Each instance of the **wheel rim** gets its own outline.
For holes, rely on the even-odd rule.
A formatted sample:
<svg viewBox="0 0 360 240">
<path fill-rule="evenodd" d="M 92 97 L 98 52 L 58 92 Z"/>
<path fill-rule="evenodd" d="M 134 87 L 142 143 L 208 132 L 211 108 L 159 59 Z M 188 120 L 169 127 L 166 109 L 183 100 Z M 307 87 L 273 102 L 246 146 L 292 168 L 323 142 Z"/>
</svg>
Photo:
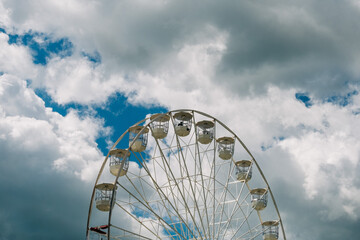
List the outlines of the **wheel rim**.
<svg viewBox="0 0 360 240">
<path fill-rule="evenodd" d="M 281 229 L 279 239 L 286 239 L 281 218 L 273 195 L 269 185 L 263 173 L 255 159 L 245 145 L 233 131 L 217 119 L 209 115 L 198 111 L 185 109 L 172 111 L 165 114 L 170 117 L 168 136 L 163 139 L 156 139 L 150 133 L 147 147 L 144 152 L 132 152 L 130 149 L 132 162 L 127 174 L 121 177 L 119 173 L 113 180 L 118 187 L 117 196 L 113 195 L 114 207 L 109 211 L 107 221 L 108 228 L 104 237 L 108 239 L 177 239 L 263 239 L 264 232 L 268 230 L 261 225 L 270 217 L 275 218 Z M 251 186 L 250 182 L 261 183 L 261 187 L 265 187 L 270 196 L 271 208 L 258 211 L 252 207 L 250 191 L 256 187 Z M 198 133 L 195 125 L 198 119 L 212 121 L 214 125 L 214 136 L 210 144 L 201 144 L 198 140 Z M 251 168 L 255 170 L 255 177 L 253 172 L 250 181 L 238 181 L 235 175 L 239 152 L 251 161 Z M 232 137 L 235 143 L 235 152 L 229 160 L 220 159 L 218 155 L 218 144 L 216 140 L 222 134 Z M 186 112 L 192 115 L 192 128 L 187 136 L 177 135 L 175 131 L 177 123 L 173 116 L 181 112 Z M 90 237 L 90 227 L 94 218 L 92 208 L 94 204 L 94 188 L 90 203 L 88 218 L 87 237 Z M 139 125 L 145 122 L 144 127 L 151 130 L 150 125 L 156 118 L 151 119 L 144 119 L 133 126 Z M 103 163 L 95 183 L 96 185 L 104 174 L 104 171 L 109 154 Z M 110 150 L 115 149 L 120 142 L 126 141 L 127 130 L 119 138 Z M 119 220 L 124 218 L 129 222 L 125 224 Z M 94 224 L 101 224 L 95 219 Z M 139 131 L 137 138 L 141 135 Z M 253 180 L 257 176 L 257 181 Z"/>
</svg>

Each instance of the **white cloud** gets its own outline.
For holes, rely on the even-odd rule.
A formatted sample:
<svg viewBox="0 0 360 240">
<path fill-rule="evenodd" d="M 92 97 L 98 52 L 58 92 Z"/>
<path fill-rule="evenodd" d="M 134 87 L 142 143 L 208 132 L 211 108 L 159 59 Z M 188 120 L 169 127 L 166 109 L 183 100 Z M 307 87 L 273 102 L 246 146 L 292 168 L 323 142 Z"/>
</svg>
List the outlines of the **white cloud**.
<svg viewBox="0 0 360 240">
<path fill-rule="evenodd" d="M 1 44 L 0 53 L 0 67 L 1 71 L 6 73 L 13 74 L 22 78 L 32 78 L 36 76 L 37 70 L 34 66 L 32 62 L 32 57 L 29 51 L 26 47 L 13 44 L 8 44 L 9 38 L 7 34 L 0 32 L 0 46 Z"/>
<path fill-rule="evenodd" d="M 97 171 L 100 167 L 101 162 L 104 157 L 102 153 L 98 149 L 95 141 L 104 130 L 102 126 L 104 122 L 88 117 L 82 118 L 74 111 L 70 111 L 65 117 L 61 117 L 61 119 L 51 119 L 54 125 L 54 131 L 58 135 L 60 157 L 53 162 L 56 169 L 64 170 L 72 172 L 79 176 L 82 180 L 89 181 L 93 180 Z"/>
<path fill-rule="evenodd" d="M 44 67 L 34 83 L 34 86 L 43 87 L 47 89 L 47 91 L 56 102 L 60 104 L 65 104 L 75 102 L 82 104 L 95 104 L 104 103 L 110 95 L 121 89 L 122 77 L 120 76 L 106 74 L 102 66 L 94 66 L 86 57 L 72 56 L 73 57 L 63 58 L 56 57 L 50 60 L 48 64 Z"/>
<path fill-rule="evenodd" d="M 22 32 L 26 32 L 30 30 L 45 32 L 53 31 L 62 26 L 67 26 L 66 31 L 74 31 L 73 27 L 77 27 L 79 23 L 85 24 L 89 17 L 95 15 L 94 11 L 96 8 L 96 1 L 85 1 L 81 0 L 73 1 L 50 1 L 38 0 L 33 2 L 19 1 L 12 1 L 4 0 L 2 3 L 4 10 L 8 13 L 8 17 L 12 20 L 8 20 L 6 26 L 8 30 L 12 31 L 14 30 Z"/>
<path fill-rule="evenodd" d="M 56 169 L 69 171 L 79 176 L 82 180 L 91 181 L 96 173 L 97 169 L 103 158 L 102 154 L 98 149 L 95 141 L 100 134 L 107 133 L 108 129 L 103 128 L 103 122 L 90 116 L 80 117 L 76 111 L 72 110 L 64 117 L 53 111 L 49 108 L 45 108 L 44 102 L 34 93 L 32 89 L 27 88 L 25 81 L 11 75 L 5 74 L 0 77 L 1 120 L 1 139 L 6 140 L 6 145 L 10 148 L 20 148 L 25 156 L 27 152 L 33 152 L 51 157 L 47 161 L 51 162 Z M 40 155 L 33 160 L 35 165 L 41 166 L 42 162 L 47 160 Z"/>
<path fill-rule="evenodd" d="M 218 118 L 235 131 L 255 155 L 261 155 L 261 146 L 268 148 L 275 148 L 280 150 L 280 156 L 290 154 L 288 160 L 300 168 L 291 170 L 300 172 L 288 172 L 276 169 L 276 164 L 268 171 L 275 176 L 266 176 L 271 179 L 280 177 L 286 182 L 289 176 L 302 174 L 306 177 L 298 183 L 304 187 L 308 201 L 314 198 L 320 199 L 326 209 L 322 214 L 332 220 L 347 216 L 357 220 L 360 216 L 360 203 L 354 196 L 359 190 L 356 174 L 360 160 L 359 121 L 358 115 L 354 115 L 354 109 L 360 108 L 357 102 L 358 94 L 354 98 L 354 102 L 346 106 L 314 100 L 314 105 L 308 109 L 304 104 L 295 98 L 296 89 L 284 90 L 274 87 L 269 88 L 267 94 L 244 98 L 240 98 L 229 95 L 213 82 L 207 81 L 208 77 L 202 78 L 201 84 L 195 80 L 190 84 L 181 85 L 182 81 L 181 76 L 172 76 L 171 80 L 175 81 L 174 87 L 158 77 L 144 76 L 140 75 L 138 85 L 137 94 L 131 96 L 129 100 L 135 103 L 163 102 L 171 109 L 183 108 L 196 109 L 206 112 Z M 283 176 L 278 176 L 277 172 L 287 174 Z M 183 70 L 185 74 L 192 71 Z M 276 155 L 270 157 L 276 160 Z M 201 67 L 196 68 L 201 72 Z M 205 96 L 199 97 L 198 93 Z"/>
<path fill-rule="evenodd" d="M 9 15 L 11 14 L 11 10 L 4 7 L 3 3 L 1 1 L 0 4 L 0 26 L 7 26 L 11 25 L 10 17 Z"/>
<path fill-rule="evenodd" d="M 156 104 L 160 103 L 170 108 L 180 108 L 187 106 L 195 108 L 198 103 L 207 103 L 210 105 L 214 99 L 214 92 L 217 93 L 216 88 L 219 88 L 219 94 L 221 94 L 222 86 L 215 86 L 211 83 L 216 67 L 221 59 L 226 47 L 226 42 L 227 36 L 226 32 L 222 32 L 212 26 L 208 26 L 204 34 L 197 37 L 190 43 L 184 43 L 172 60 L 160 70 L 152 74 L 141 71 L 134 75 L 132 79 L 127 84 L 123 86 L 121 90 L 128 94 L 129 102 L 136 104 Z M 190 97 L 184 97 L 185 95 Z"/>
<path fill-rule="evenodd" d="M 319 129 L 311 125 L 306 126 L 310 129 L 304 131 L 301 137 L 291 137 L 282 141 L 279 145 L 293 155 L 292 160 L 296 162 L 302 169 L 305 175 L 303 185 L 309 198 L 317 197 L 328 208 L 326 216 L 333 219 L 346 215 L 356 219 L 360 218 L 360 202 L 354 196 L 359 190 L 357 179 L 357 167 L 360 161 L 360 142 L 358 137 L 360 129 L 358 116 L 353 115 L 348 109 L 342 109 L 329 103 L 315 106 L 309 111 L 313 111 L 321 116 L 325 126 Z"/>
<path fill-rule="evenodd" d="M 32 87 L 44 88 L 57 104 L 65 104 L 73 102 L 84 104 L 101 104 L 106 102 L 109 96 L 117 92 L 125 94 L 132 105 L 162 105 L 171 109 L 184 108 L 196 109 L 210 114 L 222 121 L 237 133 L 256 156 L 268 156 L 273 160 L 286 156 L 293 167 L 288 171 L 264 161 L 270 182 L 280 179 L 285 183 L 297 186 L 306 193 L 298 197 L 309 205 L 314 200 L 319 200 L 323 207 L 321 214 L 329 221 L 350 217 L 356 221 L 360 217 L 359 184 L 356 172 L 359 167 L 359 128 L 360 94 L 353 95 L 348 105 L 341 106 L 323 102 L 319 96 L 344 95 L 355 90 L 359 91 L 359 34 L 356 30 L 360 15 L 358 9 L 351 8 L 357 1 L 328 4 L 325 12 L 322 4 L 306 1 L 301 4 L 279 1 L 277 5 L 260 3 L 235 4 L 210 2 L 205 5 L 201 4 L 159 1 L 155 4 L 142 1 L 103 2 L 78 0 L 74 1 L 0 1 L 0 23 L 7 31 L 16 33 L 38 31 L 69 38 L 74 44 L 75 51 L 72 56 L 64 58 L 53 57 L 44 67 L 34 65 L 28 48 L 17 45 L 8 45 L 8 35 L 0 33 L 0 72 L 6 72 L 0 78 L 0 115 L 2 148 L 13 149 L 18 145 L 26 152 L 42 149 L 57 171 L 74 174 L 84 181 L 91 181 L 97 172 L 103 156 L 96 147 L 95 139 L 105 132 L 102 121 L 89 116 L 82 117 L 75 111 L 71 111 L 64 117 L 45 108 L 43 101 L 36 96 L 23 79 L 32 79 Z M 102 62 L 95 65 L 80 55 L 81 51 L 90 52 L 97 51 L 101 54 Z M 295 98 L 295 92 L 309 92 L 313 105 L 310 109 Z M 289 180 L 289 176 L 296 176 L 296 183 Z M 261 146 L 267 150 L 262 153 Z M 31 159 L 38 165 L 36 158 Z"/>
</svg>

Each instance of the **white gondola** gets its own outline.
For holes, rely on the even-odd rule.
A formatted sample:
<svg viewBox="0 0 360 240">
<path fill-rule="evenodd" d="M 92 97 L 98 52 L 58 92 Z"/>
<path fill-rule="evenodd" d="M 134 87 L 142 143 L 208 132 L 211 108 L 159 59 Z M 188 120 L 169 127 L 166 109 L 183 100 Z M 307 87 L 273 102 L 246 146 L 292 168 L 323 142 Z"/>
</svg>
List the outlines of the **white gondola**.
<svg viewBox="0 0 360 240">
<path fill-rule="evenodd" d="M 251 200 L 252 206 L 255 210 L 259 211 L 265 209 L 267 205 L 267 189 L 263 188 L 259 188 L 255 189 L 252 189 L 250 192 L 251 196 Z"/>
<path fill-rule="evenodd" d="M 269 171 L 263 171 L 237 134 L 219 120 L 205 113 L 189 109 L 181 109 L 154 116 L 150 115 L 130 126 L 119 136 L 99 168 L 89 207 L 86 230 L 86 239 L 91 240 L 94 233 L 98 234 L 96 239 L 185 239 L 261 240 L 262 239 L 273 240 L 277 239 L 286 240 L 285 231 L 279 211 L 264 172 L 276 174 L 276 169 L 271 169 L 271 163 L 265 164 Z M 262 224 L 270 220 L 278 221 L 279 234 L 275 231 L 271 224 Z M 129 157 L 129 166 L 126 173 L 122 172 L 126 157 Z M 163 127 L 162 116 L 168 116 L 168 130 Z M 130 156 L 113 150 L 115 147 L 130 152 Z M 114 167 L 107 165 L 115 155 L 117 160 Z M 148 137 L 143 146 L 143 138 L 143 134 Z M 106 187 L 98 183 L 109 182 Z M 209 125 L 203 124 L 204 120 L 211 122 Z M 205 132 L 211 129 L 212 136 Z M 253 188 L 264 188 L 267 190 L 257 190 Z M 129 135 L 133 136 L 130 140 L 129 146 Z M 135 140 L 140 140 L 137 146 Z M 141 126 L 133 128 L 129 128 L 137 125 Z M 129 219 L 125 223 L 122 219 Z"/>
<path fill-rule="evenodd" d="M 228 160 L 233 156 L 234 150 L 234 145 L 235 141 L 234 138 L 230 137 L 223 137 L 218 139 L 217 138 L 218 146 L 218 153 L 220 158 L 224 160 Z"/>
<path fill-rule="evenodd" d="M 168 133 L 169 122 L 170 118 L 168 115 L 160 114 L 155 114 L 150 117 L 151 124 L 150 122 L 150 124 L 152 132 L 152 136 L 157 139 L 162 139 L 166 137 Z"/>
<path fill-rule="evenodd" d="M 204 120 L 197 123 L 196 122 L 197 136 L 197 140 L 202 144 L 208 144 L 213 141 L 214 135 L 214 124 L 212 121 L 208 121 Z"/>
<path fill-rule="evenodd" d="M 178 136 L 183 137 L 189 135 L 190 131 L 191 131 L 192 121 L 192 114 L 191 114 L 187 112 L 179 112 L 175 114 L 174 115 L 175 132 Z"/>
<path fill-rule="evenodd" d="M 263 239 L 266 240 L 277 240 L 279 235 L 279 221 L 267 221 L 262 223 L 263 235 Z"/>
<path fill-rule="evenodd" d="M 251 161 L 247 160 L 240 160 L 242 161 L 238 161 L 235 163 L 236 167 L 236 172 L 237 180 L 242 182 L 246 182 L 250 180 L 252 176 L 252 172 Z"/>
<path fill-rule="evenodd" d="M 141 152 L 145 150 L 147 145 L 149 129 L 142 126 L 134 126 L 129 128 L 129 146 L 133 152 Z M 142 133 L 136 139 L 136 137 L 142 130 Z M 133 145 L 132 143 L 133 141 Z"/>
<path fill-rule="evenodd" d="M 120 172 L 120 175 L 118 176 L 123 176 L 127 173 L 129 166 L 129 162 L 130 152 L 129 152 L 125 149 L 114 149 L 110 151 L 110 163 L 109 161 L 110 168 L 110 172 L 115 176 L 117 176 L 119 172 L 121 164 L 123 160 L 125 161 L 123 167 Z"/>
<path fill-rule="evenodd" d="M 115 200 L 115 196 L 113 202 L 111 206 L 111 200 L 114 188 L 116 193 L 116 188 L 117 188 L 114 184 L 110 183 L 102 183 L 95 186 L 96 190 L 95 203 L 96 201 L 96 208 L 100 210 L 101 211 L 107 212 L 114 206 Z"/>
</svg>

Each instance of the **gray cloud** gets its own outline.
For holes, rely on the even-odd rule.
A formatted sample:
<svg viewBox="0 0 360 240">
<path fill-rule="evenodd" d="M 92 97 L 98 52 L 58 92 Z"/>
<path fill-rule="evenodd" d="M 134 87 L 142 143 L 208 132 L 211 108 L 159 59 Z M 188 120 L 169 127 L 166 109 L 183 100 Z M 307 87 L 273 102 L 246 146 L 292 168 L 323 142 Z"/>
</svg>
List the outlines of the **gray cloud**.
<svg viewBox="0 0 360 240">
<path fill-rule="evenodd" d="M 94 125 L 90 128 L 96 130 L 92 133 L 97 134 L 96 123 L 84 116 L 81 120 L 76 114 L 67 119 L 45 107 L 43 101 L 30 89 L 26 87 L 25 81 L 8 74 L 3 74 L 0 78 L 0 167 L 1 171 L 0 178 L 0 189 L 2 194 L 0 200 L 0 239 L 58 239 L 71 238 L 80 239 L 85 237 L 86 223 L 86 215 L 91 194 L 92 187 L 88 180 L 93 178 L 94 171 L 98 168 L 96 160 L 103 157 L 90 138 L 84 130 L 90 127 L 86 124 Z M 73 126 L 76 131 L 70 130 L 67 137 L 65 129 Z M 77 136 L 84 139 L 78 139 L 70 144 Z M 81 122 L 86 123 L 81 131 Z M 91 165 L 86 169 L 87 164 Z M 68 117 L 72 114 L 68 113 Z"/>
<path fill-rule="evenodd" d="M 360 17 L 360 13 L 351 1 L 329 1 L 325 4 L 308 1 L 298 3 L 285 1 L 267 2 L 241 2 L 243 3 L 209 1 L 205 3 L 181 2 L 170 2 L 156 7 L 148 5 L 137 7 L 135 3 L 124 2 L 113 6 L 115 10 L 110 11 L 116 21 L 110 24 L 113 30 L 110 36 L 108 31 L 104 32 L 100 31 L 97 43 L 106 59 L 115 58 L 118 65 L 127 71 L 140 69 L 151 73 L 166 68 L 172 62 L 177 51 L 186 44 L 200 43 L 204 40 L 198 37 L 206 31 L 206 26 L 210 25 L 228 34 L 226 49 L 219 64 L 213 81 L 227 85 L 231 89 L 246 95 L 250 89 L 256 92 L 264 92 L 270 84 L 285 88 L 295 87 L 313 92 L 321 97 L 332 94 L 340 90 L 346 91 L 347 84 L 358 81 L 359 77 L 356 62 L 359 58 L 360 48 L 357 44 L 360 40 L 360 31 L 356 31 Z M 109 12 L 109 8 L 105 7 L 101 13 L 106 16 Z M 211 36 L 202 35 L 207 38 Z"/>
<path fill-rule="evenodd" d="M 304 1 L 300 2 L 278 1 L 253 2 L 215 1 L 198 2 L 188 1 L 120 1 L 72 1 L 68 5 L 49 1 L 40 1 L 35 4 L 22 1 L 4 1 L 0 3 L 12 9 L 7 30 L 48 32 L 63 37 L 68 37 L 74 43 L 76 54 L 68 58 L 54 60 L 42 69 L 46 73 L 35 79 L 28 51 L 20 46 L 15 59 L 25 59 L 20 78 L 34 78 L 34 86 L 46 87 L 64 103 L 71 101 L 86 103 L 104 102 L 109 95 L 119 91 L 125 94 L 133 104 L 158 104 L 167 106 L 197 108 L 218 117 L 241 134 L 263 161 L 261 165 L 275 194 L 289 239 L 355 239 L 359 235 L 358 202 L 355 196 L 360 186 L 357 144 L 358 120 L 350 111 L 357 112 L 360 101 L 357 94 L 348 98 L 355 103 L 339 107 L 317 100 L 333 95 L 342 95 L 359 89 L 360 41 L 360 7 L 353 1 Z M 78 170 L 60 173 L 51 168 L 60 155 L 55 143 L 47 145 L 47 137 L 40 146 L 46 147 L 32 152 L 18 147 L 18 143 L 2 139 L 0 134 L 2 192 L 9 193 L 0 199 L 2 206 L 15 206 L 0 212 L 0 239 L 49 238 L 82 238 L 90 195 L 90 185 L 71 175 L 83 168 L 83 155 L 74 160 L 70 154 L 64 154 L 65 166 Z M 1 103 L 0 111 L 12 116 L 26 116 L 47 121 L 46 114 L 37 109 L 42 109 L 35 98 L 23 99 L 16 97 Z M 78 55 L 83 50 L 89 52 L 99 51 L 102 61 L 96 68 Z M 294 99 L 296 91 L 307 92 L 312 102 L 312 107 L 308 109 Z M 63 139 L 75 143 L 83 139 L 70 136 L 74 129 L 81 128 L 84 132 L 95 128 L 91 124 L 83 129 L 76 124 Z M 15 74 L 18 66 L 4 61 L 4 70 Z M 319 191 L 310 199 L 308 189 Z M 270 148 L 263 153 L 260 149 L 261 144 Z M 351 189 L 348 196 L 341 195 L 345 189 Z M 280 151 L 276 145 L 289 144 Z M 305 181 L 314 184 L 305 189 Z M 343 205 L 354 207 L 346 212 Z M 96 165 L 87 168 L 97 172 Z M 280 136 L 286 139 L 282 142 L 276 139 Z M 13 95 L 23 93 L 14 89 Z M 50 232 L 42 231 L 44 225 Z M 15 226 L 19 226 L 21 230 L 16 232 Z M 93 142 L 92 151 L 97 150 Z M 34 234 L 28 238 L 27 232 Z M 39 132 L 28 132 L 35 135 Z"/>
<path fill-rule="evenodd" d="M 318 210 L 328 212 L 327 207 L 324 207 L 320 198 L 316 198 L 312 200 L 304 200 L 303 195 L 305 194 L 300 187 L 295 189 L 293 185 L 289 186 L 285 181 L 281 180 L 282 181 L 272 181 L 271 185 L 276 187 L 275 196 L 281 212 L 288 239 L 307 239 L 311 240 L 326 239 L 355 239 L 359 236 L 360 230 L 358 229 L 359 221 L 355 221 L 345 217 L 330 221 L 320 214 Z M 282 191 L 281 189 L 286 189 L 286 191 Z"/>
<path fill-rule="evenodd" d="M 286 88 L 296 87 L 313 92 L 319 96 L 332 94 L 336 91 L 347 89 L 346 83 L 358 81 L 359 76 L 352 73 L 354 58 L 358 58 L 360 49 L 357 43 L 360 38 L 359 31 L 354 31 L 350 26 L 359 21 L 360 15 L 358 9 L 354 9 L 349 2 L 339 2 L 333 1 L 320 4 L 316 4 L 311 1 L 305 1 L 300 4 L 284 1 L 279 1 L 274 6 L 272 2 L 254 3 L 247 9 L 242 6 L 237 8 L 229 5 L 220 16 L 216 24 L 221 29 L 228 29 L 229 37 L 227 49 L 219 66 L 217 78 L 227 80 L 230 89 L 246 94 L 250 89 L 262 92 L 270 84 Z M 341 18 L 344 14 L 348 17 Z"/>
<path fill-rule="evenodd" d="M 109 2 L 105 4 L 92 1 L 84 11 L 90 12 L 88 16 L 73 12 L 66 12 L 64 5 L 56 8 L 53 3 L 46 2 L 40 6 L 29 4 L 26 9 L 32 9 L 24 14 L 22 1 L 6 1 L 4 6 L 11 6 L 14 25 L 22 28 L 32 21 L 34 30 L 55 30 L 57 34 L 69 36 L 79 46 L 100 51 L 108 71 L 128 74 L 139 71 L 155 74 L 171 66 L 175 61 L 177 52 L 186 45 L 200 43 L 206 38 L 211 38 L 207 33 L 207 26 L 213 26 L 220 32 L 227 33 L 226 48 L 212 80 L 227 87 L 242 95 L 248 95 L 250 91 L 257 93 L 264 93 L 269 85 L 275 85 L 285 89 L 293 87 L 312 92 L 319 97 L 331 96 L 340 90 L 346 92 L 349 83 L 358 83 L 360 73 L 358 69 L 360 48 L 358 44 L 360 40 L 360 32 L 357 24 L 360 20 L 360 12 L 354 1 L 338 1 L 316 2 L 308 0 L 300 3 L 284 1 L 264 1 L 250 2 L 216 1 L 196 2 L 188 1 L 154 2 L 150 3 L 133 1 Z M 37 12 L 49 11 L 53 14 L 33 15 Z M 62 21 L 53 21 L 54 16 L 58 16 Z"/>
<path fill-rule="evenodd" d="M 55 148 L 50 145 L 36 150 L 32 152 L 20 147 L 14 149 L 12 144 L 5 140 L 1 139 L 0 144 L 1 159 L 0 162 L 1 173 L 0 178 L 0 187 L 2 194 L 0 201 L 1 210 L 0 219 L 0 239 L 81 239 L 85 237 L 86 222 L 84 219 L 84 212 L 87 208 L 86 204 L 89 200 L 91 192 L 91 188 L 90 184 L 80 181 L 74 176 L 67 176 L 53 171 L 53 161 L 57 156 Z"/>
</svg>

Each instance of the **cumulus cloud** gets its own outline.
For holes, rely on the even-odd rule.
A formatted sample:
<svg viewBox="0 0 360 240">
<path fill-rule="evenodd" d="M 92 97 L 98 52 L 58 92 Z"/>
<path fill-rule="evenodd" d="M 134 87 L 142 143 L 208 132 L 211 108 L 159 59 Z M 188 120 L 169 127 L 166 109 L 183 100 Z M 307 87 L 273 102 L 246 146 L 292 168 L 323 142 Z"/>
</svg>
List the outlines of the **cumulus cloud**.
<svg viewBox="0 0 360 240">
<path fill-rule="evenodd" d="M 50 96 L 59 104 L 77 103 L 84 104 L 99 104 L 104 103 L 109 96 L 119 90 L 122 78 L 121 75 L 116 75 L 112 76 L 105 73 L 103 67 L 99 66 L 94 66 L 94 64 L 85 57 L 77 56 L 65 58 L 56 57 L 50 60 L 48 64 L 41 72 L 36 79 L 33 85 L 45 88 Z"/>
<path fill-rule="evenodd" d="M 32 78 L 36 76 L 36 68 L 34 68 L 32 61 L 32 57 L 28 49 L 24 46 L 12 45 L 8 44 L 9 38 L 7 34 L 0 32 L 0 46 L 1 44 L 0 52 L 0 68 L 2 72 L 6 72 L 18 76 L 22 78 Z"/>
<path fill-rule="evenodd" d="M 0 161 L 1 171 L 0 179 L 2 183 L 0 187 L 3 193 L 1 200 L 1 239 L 45 238 L 62 239 L 64 236 L 81 238 L 83 234 L 77 229 L 85 229 L 85 223 L 72 223 L 69 216 L 76 218 L 82 218 L 83 212 L 72 208 L 72 204 L 79 205 L 88 201 L 88 194 L 91 190 L 90 183 L 94 178 L 103 157 L 102 153 L 98 150 L 94 139 L 105 130 L 102 126 L 102 121 L 89 117 L 81 117 L 75 111 L 70 112 L 64 117 L 46 107 L 41 99 L 26 85 L 26 81 L 9 74 L 2 74 L 0 78 L 0 145 L 1 157 Z M 45 226 L 51 231 L 35 231 Z"/>
<path fill-rule="evenodd" d="M 328 3 L 325 12 L 322 4 L 317 4 L 312 1 L 305 1 L 298 3 L 283 1 L 271 2 L 253 2 L 235 3 L 228 1 L 221 3 L 211 1 L 204 4 L 189 2 L 173 2 L 159 1 L 151 4 L 139 1 L 108 2 L 104 4 L 93 0 L 84 7 L 83 1 L 73 1 L 59 4 L 51 1 L 40 1 L 36 3 L 25 3 L 21 1 L 4 1 L 4 8 L 11 10 L 12 27 L 25 31 L 32 29 L 36 31 L 49 31 L 61 36 L 69 36 L 79 48 L 89 50 L 95 49 L 100 52 L 106 64 L 106 71 L 114 72 L 125 69 L 129 72 L 145 71 L 151 74 L 164 67 L 171 66 L 179 51 L 187 45 L 192 45 L 199 35 L 207 32 L 207 26 L 213 26 L 219 32 L 209 36 L 217 36 L 226 32 L 227 36 L 226 49 L 211 81 L 219 83 L 224 80 L 228 88 L 245 95 L 251 92 L 265 92 L 269 85 L 274 84 L 282 88 L 297 87 L 312 91 L 321 97 L 330 95 L 339 90 L 346 90 L 346 83 L 355 82 L 359 78 L 358 65 L 359 48 L 357 43 L 360 37 L 357 31 L 352 31 L 359 19 L 358 9 L 353 8 L 354 1 L 339 2 L 335 1 Z M 46 14 L 35 14 L 39 12 Z"/>
<path fill-rule="evenodd" d="M 314 128 L 306 130 L 304 134 L 298 138 L 292 137 L 281 142 L 279 145 L 284 148 L 292 154 L 294 159 L 302 169 L 305 175 L 305 180 L 303 184 L 309 198 L 313 198 L 318 195 L 323 204 L 328 206 L 329 210 L 323 214 L 331 219 L 337 218 L 343 215 L 347 215 L 355 219 L 360 218 L 360 203 L 354 196 L 358 194 L 359 188 L 357 181 L 357 168 L 360 159 L 359 152 L 358 127 L 359 119 L 349 111 L 329 104 L 318 106 L 323 109 L 310 109 L 322 115 L 322 121 L 324 125 L 322 128 Z"/>
<path fill-rule="evenodd" d="M 17 145 L 25 151 L 47 151 L 52 157 L 48 161 L 55 167 L 59 169 L 67 169 L 77 174 L 83 179 L 92 179 L 94 172 L 88 176 L 81 174 L 82 171 L 86 171 L 88 164 L 93 166 L 92 162 L 100 162 L 102 155 L 96 146 L 95 141 L 99 135 L 108 131 L 107 129 L 102 127 L 102 121 L 89 116 L 79 116 L 76 111 L 70 110 L 66 116 L 62 116 L 51 109 L 45 107 L 44 102 L 35 94 L 33 90 L 26 87 L 26 82 L 11 75 L 5 74 L 1 76 L 0 97 L 2 104 L 1 109 L 2 115 L 1 119 L 3 128 L 2 138 L 9 146 L 13 145 Z M 34 164 L 42 164 L 40 162 Z M 43 161 L 43 158 L 38 159 Z"/>
<path fill-rule="evenodd" d="M 271 183 L 281 197 L 279 206 L 293 239 L 329 238 L 325 233 L 331 228 L 346 232 L 345 236 L 354 236 L 360 213 L 359 192 L 359 126 L 360 100 L 359 89 L 360 37 L 358 29 L 360 14 L 358 1 L 330 1 L 325 4 L 308 0 L 298 3 L 286 1 L 268 1 L 236 3 L 232 1 L 197 3 L 189 1 L 106 1 L 37 1 L 0 1 L 0 25 L 7 33 L 0 32 L 0 115 L 1 122 L 0 147 L 10 161 L 21 157 L 13 150 L 16 146 L 27 154 L 27 163 L 35 166 L 46 163 L 47 171 L 70 175 L 87 182 L 93 180 L 99 166 L 102 156 L 95 143 L 97 137 L 110 133 L 103 127 L 104 122 L 90 115 L 83 116 L 72 109 L 64 117 L 45 107 L 43 101 L 33 93 L 36 88 L 44 89 L 57 104 L 102 105 L 114 94 L 119 93 L 127 97 L 129 103 L 140 106 L 162 105 L 170 109 L 183 108 L 197 109 L 210 114 L 222 121 L 237 133 L 258 159 Z M 74 45 L 74 53 L 70 56 L 52 56 L 44 66 L 34 65 L 30 49 L 20 44 L 9 44 L 9 33 L 19 34 L 31 32 L 45 32 L 55 37 L 67 37 Z M 95 64 L 84 56 L 84 52 L 98 52 L 102 60 Z M 299 221 L 309 207 L 312 217 L 322 222 Z M 313 104 L 307 106 L 296 97 L 296 93 L 305 93 Z M 309 228 L 312 235 L 301 231 Z M 6 233 L 11 228 L 3 225 Z"/>
</svg>

